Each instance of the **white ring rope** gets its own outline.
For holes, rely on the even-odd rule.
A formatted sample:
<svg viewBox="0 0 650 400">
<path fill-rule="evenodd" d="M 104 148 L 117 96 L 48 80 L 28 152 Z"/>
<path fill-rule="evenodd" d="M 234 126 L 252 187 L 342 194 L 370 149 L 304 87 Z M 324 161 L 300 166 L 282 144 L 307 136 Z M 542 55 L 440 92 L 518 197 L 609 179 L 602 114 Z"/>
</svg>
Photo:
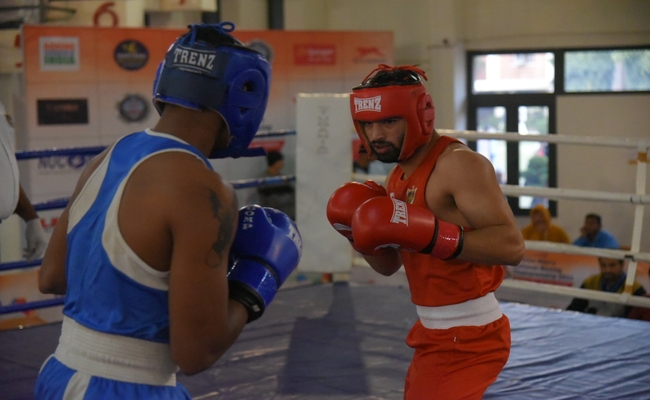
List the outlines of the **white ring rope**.
<svg viewBox="0 0 650 400">
<path fill-rule="evenodd" d="M 435 129 L 438 133 L 460 139 L 472 140 L 483 139 L 495 140 L 518 141 L 529 141 L 588 146 L 602 146 L 611 147 L 634 148 L 647 152 L 650 147 L 650 139 L 630 138 L 617 138 L 594 136 L 574 136 L 555 134 L 528 134 L 526 135 L 512 132 L 496 133 L 473 131 L 462 131 L 443 129 Z"/>
<path fill-rule="evenodd" d="M 630 306 L 637 306 L 650 308 L 650 298 L 642 296 L 635 296 L 625 293 L 620 294 L 579 288 L 575 287 L 570 287 L 512 279 L 505 279 L 501 286 L 508 288 L 560 295 L 569 297 L 573 297 L 607 302 L 618 303 Z"/>
<path fill-rule="evenodd" d="M 438 133 L 464 140 L 481 140 L 530 141 L 572 145 L 635 148 L 638 152 L 636 183 L 636 193 L 618 193 L 560 188 L 534 187 L 522 187 L 514 185 L 500 185 L 504 194 L 510 196 L 535 196 L 553 199 L 567 199 L 627 203 L 635 205 L 635 216 L 630 250 L 619 250 L 588 248 L 565 244 L 537 241 L 526 241 L 526 249 L 555 253 L 594 256 L 629 260 L 627 274 L 626 289 L 631 289 L 636 273 L 637 262 L 642 261 L 650 262 L 650 253 L 639 253 L 644 206 L 650 203 L 650 197 L 646 193 L 646 179 L 650 139 L 621 139 L 606 137 L 594 137 L 555 135 L 524 135 L 516 133 L 495 133 L 438 129 Z M 601 292 L 592 290 L 511 279 L 506 279 L 503 283 L 504 287 L 598 300 L 646 307 L 650 308 L 650 299 L 632 295 L 626 292 L 621 294 Z M 352 179 L 358 181 L 370 179 L 383 183 L 386 177 L 382 175 L 371 175 L 352 173 Z M 370 266 L 357 253 L 353 260 L 353 265 Z"/>
<path fill-rule="evenodd" d="M 526 241 L 526 249 L 553 253 L 564 254 L 583 255 L 619 259 L 627 258 L 636 261 L 650 261 L 650 253 L 645 253 L 641 252 L 637 253 L 632 253 L 626 250 L 621 250 L 594 248 L 577 246 L 569 244 L 548 242 L 544 241 Z"/>
<path fill-rule="evenodd" d="M 526 249 L 553 253 L 582 255 L 620 259 L 628 259 L 626 288 L 631 290 L 636 274 L 637 261 L 650 262 L 650 253 L 640 252 L 641 231 L 643 219 L 644 205 L 650 204 L 650 196 L 646 194 L 646 178 L 650 145 L 650 139 L 643 139 L 572 136 L 554 134 L 550 135 L 525 135 L 517 133 L 495 133 L 441 129 L 437 129 L 438 133 L 464 140 L 476 140 L 480 139 L 514 141 L 532 141 L 571 145 L 617 147 L 637 149 L 638 153 L 636 181 L 636 193 L 617 193 L 598 191 L 561 188 L 535 187 L 522 187 L 514 185 L 500 185 L 505 196 L 534 196 L 552 199 L 566 199 L 626 203 L 635 205 L 635 214 L 631 246 L 631 250 L 617 250 L 583 247 L 567 244 L 538 241 L 526 241 Z M 501 285 L 505 287 L 560 295 L 650 308 L 650 298 L 632 295 L 626 291 L 620 294 L 513 279 L 505 279 Z M 368 179 L 383 183 L 387 176 L 352 173 L 352 180 L 363 182 Z M 357 253 L 353 261 L 353 265 L 369 267 L 369 264 Z"/>
<path fill-rule="evenodd" d="M 650 195 L 642 195 L 627 193 L 614 193 L 610 192 L 575 189 L 550 188 L 544 187 L 524 187 L 513 185 L 500 185 L 504 194 L 508 196 L 538 196 L 556 200 L 559 199 L 568 199 L 594 201 L 619 202 L 633 204 L 650 204 Z M 370 179 L 380 182 L 384 181 L 386 177 L 381 175 L 369 175 L 357 173 L 353 173 L 352 180 L 362 181 Z"/>
<path fill-rule="evenodd" d="M 650 204 L 650 195 L 643 195 L 624 193 L 618 193 L 572 189 L 537 187 L 522 187 L 514 185 L 501 185 L 502 190 L 505 195 L 512 196 L 539 196 L 551 199 L 570 199 L 594 201 L 598 201 L 617 202 L 635 204 Z"/>
</svg>

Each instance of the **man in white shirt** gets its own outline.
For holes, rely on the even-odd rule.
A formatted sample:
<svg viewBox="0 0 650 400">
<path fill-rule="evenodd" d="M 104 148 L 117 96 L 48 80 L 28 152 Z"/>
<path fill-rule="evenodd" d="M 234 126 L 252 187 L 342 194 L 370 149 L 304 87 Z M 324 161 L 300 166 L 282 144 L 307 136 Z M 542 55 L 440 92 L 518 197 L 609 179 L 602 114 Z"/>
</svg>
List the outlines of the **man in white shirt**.
<svg viewBox="0 0 650 400">
<path fill-rule="evenodd" d="M 46 237 L 38 215 L 19 183 L 19 174 L 14 146 L 14 131 L 11 118 L 6 112 L 4 105 L 0 102 L 0 189 L 0 221 L 8 218 L 14 213 L 18 214 L 26 223 L 25 233 L 26 239 L 26 247 L 23 254 L 28 261 L 40 258 L 44 253 L 47 243 Z"/>
</svg>

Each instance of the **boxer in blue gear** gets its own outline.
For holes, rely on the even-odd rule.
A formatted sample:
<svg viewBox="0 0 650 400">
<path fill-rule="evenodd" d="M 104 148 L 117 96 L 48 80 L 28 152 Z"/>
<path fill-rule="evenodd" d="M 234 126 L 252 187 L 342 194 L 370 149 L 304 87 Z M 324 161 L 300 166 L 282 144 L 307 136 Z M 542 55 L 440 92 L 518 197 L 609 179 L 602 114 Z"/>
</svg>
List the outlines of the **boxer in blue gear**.
<svg viewBox="0 0 650 400">
<path fill-rule="evenodd" d="M 170 48 L 172 52 L 181 44 L 188 51 L 206 55 L 206 60 L 220 60 L 219 65 L 207 63 L 201 72 L 184 66 L 174 66 L 175 92 L 158 91 L 154 98 L 162 116 L 154 127 L 121 138 L 92 160 L 82 173 L 69 203 L 54 229 L 40 270 L 39 289 L 44 293 L 65 294 L 61 337 L 55 353 L 44 362 L 34 391 L 36 399 L 189 399 L 190 395 L 176 380 L 177 370 L 191 376 L 212 366 L 234 342 L 251 316 L 246 304 L 230 297 L 228 278 L 231 248 L 238 226 L 238 205 L 234 188 L 215 171 L 207 158 L 210 154 L 232 151 L 234 156 L 240 156 L 252 139 L 250 132 L 257 129 L 266 103 L 258 101 L 268 92 L 268 80 L 260 80 L 256 73 L 246 74 L 248 70 L 270 71 L 268 64 L 257 52 L 246 48 L 230 35 L 233 24 L 195 25 Z M 274 259 L 276 268 L 288 271 L 295 267 L 297 259 Z M 242 125 L 231 119 L 230 111 L 240 109 Z M 208 103 L 202 92 L 211 88 L 215 98 Z M 197 75 L 205 88 L 196 88 Z M 231 74 L 216 73 L 217 69 L 229 70 Z M 157 81 L 165 81 L 164 71 Z"/>
<path fill-rule="evenodd" d="M 208 157 L 215 158 L 265 155 L 265 150 L 259 147 L 249 149 L 248 147 L 262 120 L 269 96 L 271 67 L 261 54 L 249 48 L 232 36 L 228 35 L 229 41 L 225 41 L 218 51 L 196 38 L 197 26 L 193 24 L 191 32 L 174 43 L 159 66 L 154 84 L 154 104 L 159 113 L 164 109 L 165 104 L 173 104 L 192 109 L 208 109 L 218 112 L 224 119 L 231 135 L 231 141 L 225 149 L 214 149 Z M 226 21 L 218 25 L 221 34 L 234 31 L 234 24 Z M 219 34 L 219 32 L 207 31 L 206 36 Z"/>
</svg>

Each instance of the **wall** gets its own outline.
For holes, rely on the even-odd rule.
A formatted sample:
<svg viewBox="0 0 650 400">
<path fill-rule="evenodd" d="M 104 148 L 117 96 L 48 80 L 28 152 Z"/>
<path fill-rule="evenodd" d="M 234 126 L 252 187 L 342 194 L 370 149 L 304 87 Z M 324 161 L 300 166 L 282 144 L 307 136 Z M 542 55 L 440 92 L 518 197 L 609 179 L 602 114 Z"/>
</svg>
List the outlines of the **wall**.
<svg viewBox="0 0 650 400">
<path fill-rule="evenodd" d="M 542 48 L 608 46 L 650 44 L 650 2 L 645 0 L 406 0 L 399 2 L 392 0 L 284 0 L 285 30 L 390 30 L 394 32 L 395 61 L 399 64 L 418 64 L 428 72 L 429 80 L 426 84 L 435 101 L 437 114 L 436 127 L 461 129 L 465 128 L 465 50 L 535 49 Z M 558 133 L 570 135 L 597 135 L 648 136 L 647 111 L 648 95 L 617 95 L 613 96 L 566 96 L 558 100 Z M 602 158 L 604 163 L 600 169 L 617 172 L 616 181 L 626 187 L 633 187 L 634 174 L 629 166 L 619 167 L 620 157 L 602 157 L 589 151 L 559 150 L 559 184 L 570 188 L 588 181 L 597 190 L 618 190 L 608 178 L 583 180 L 585 176 L 592 176 L 591 169 L 583 167 L 596 157 Z M 267 29 L 267 0 L 222 0 L 220 13 L 223 20 L 234 21 L 241 30 Z M 575 209 L 589 208 L 592 204 L 578 205 L 560 203 L 558 221 L 574 236 L 579 230 L 583 213 Z M 615 205 L 603 210 L 607 227 L 627 241 L 628 218 L 612 218 L 618 209 Z M 9 98 L 7 82 L 12 80 L 1 77 L 0 100 Z M 9 45 L 0 47 L 3 57 L 11 50 Z M 593 107 L 605 110 L 594 119 Z M 526 218 L 518 218 L 521 227 L 528 222 Z M 645 231 L 650 229 L 646 216 Z M 614 127 L 606 130 L 602 126 Z"/>
<path fill-rule="evenodd" d="M 582 95 L 580 96 L 561 96 L 558 100 L 558 132 L 569 136 L 600 136 L 625 139 L 650 139 L 650 95 L 628 95 L 620 96 Z M 611 192 L 635 193 L 637 151 L 631 149 L 590 146 L 558 145 L 558 187 Z M 557 224 L 566 227 L 571 237 L 577 237 L 587 212 L 596 212 L 602 216 L 603 228 L 614 234 L 621 245 L 630 246 L 631 242 L 635 208 L 632 204 L 568 200 L 559 201 Z M 650 209 L 646 205 L 644 215 L 643 232 L 641 246 L 642 251 L 650 251 Z M 646 193 L 650 193 L 650 171 L 646 162 Z"/>
<path fill-rule="evenodd" d="M 428 73 L 429 80 L 426 84 L 436 103 L 436 128 L 465 129 L 466 111 L 465 52 L 469 50 L 511 50 L 634 45 L 647 45 L 650 41 L 650 1 L 639 0 L 408 0 L 397 3 L 390 0 L 285 0 L 286 29 L 304 29 L 309 27 L 309 21 L 315 21 L 319 28 L 337 30 L 369 30 L 386 29 L 394 31 L 396 63 L 401 64 L 417 64 Z M 650 137 L 649 125 L 650 94 L 600 96 L 562 96 L 557 101 L 557 134 L 587 136 Z M 558 180 L 560 187 L 579 188 L 602 191 L 634 191 L 636 169 L 628 163 L 629 151 L 619 150 L 589 149 L 564 146 L 559 149 Z M 585 213 L 592 210 L 602 213 L 606 228 L 619 237 L 622 244 L 630 244 L 633 206 L 609 203 L 560 200 L 557 222 L 566 228 L 572 237 L 577 237 Z M 650 252 L 650 210 L 645 211 L 641 250 Z M 522 227 L 530 221 L 527 217 L 519 217 L 518 222 Z"/>
</svg>

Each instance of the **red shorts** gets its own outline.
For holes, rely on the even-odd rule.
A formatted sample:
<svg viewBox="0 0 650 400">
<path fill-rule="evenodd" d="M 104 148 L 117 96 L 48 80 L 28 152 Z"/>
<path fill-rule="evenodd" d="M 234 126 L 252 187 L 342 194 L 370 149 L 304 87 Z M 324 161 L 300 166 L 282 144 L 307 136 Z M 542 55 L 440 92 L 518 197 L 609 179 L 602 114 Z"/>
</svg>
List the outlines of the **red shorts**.
<svg viewBox="0 0 650 400">
<path fill-rule="evenodd" d="M 464 326 L 447 329 L 427 329 L 417 320 L 406 338 L 407 345 L 416 349 L 406 377 L 404 399 L 409 400 L 426 400 L 439 399 L 444 400 L 473 399 L 480 400 L 489 385 L 494 382 L 508 360 L 511 344 L 509 319 L 504 314 L 501 318 L 485 326 Z"/>
</svg>

